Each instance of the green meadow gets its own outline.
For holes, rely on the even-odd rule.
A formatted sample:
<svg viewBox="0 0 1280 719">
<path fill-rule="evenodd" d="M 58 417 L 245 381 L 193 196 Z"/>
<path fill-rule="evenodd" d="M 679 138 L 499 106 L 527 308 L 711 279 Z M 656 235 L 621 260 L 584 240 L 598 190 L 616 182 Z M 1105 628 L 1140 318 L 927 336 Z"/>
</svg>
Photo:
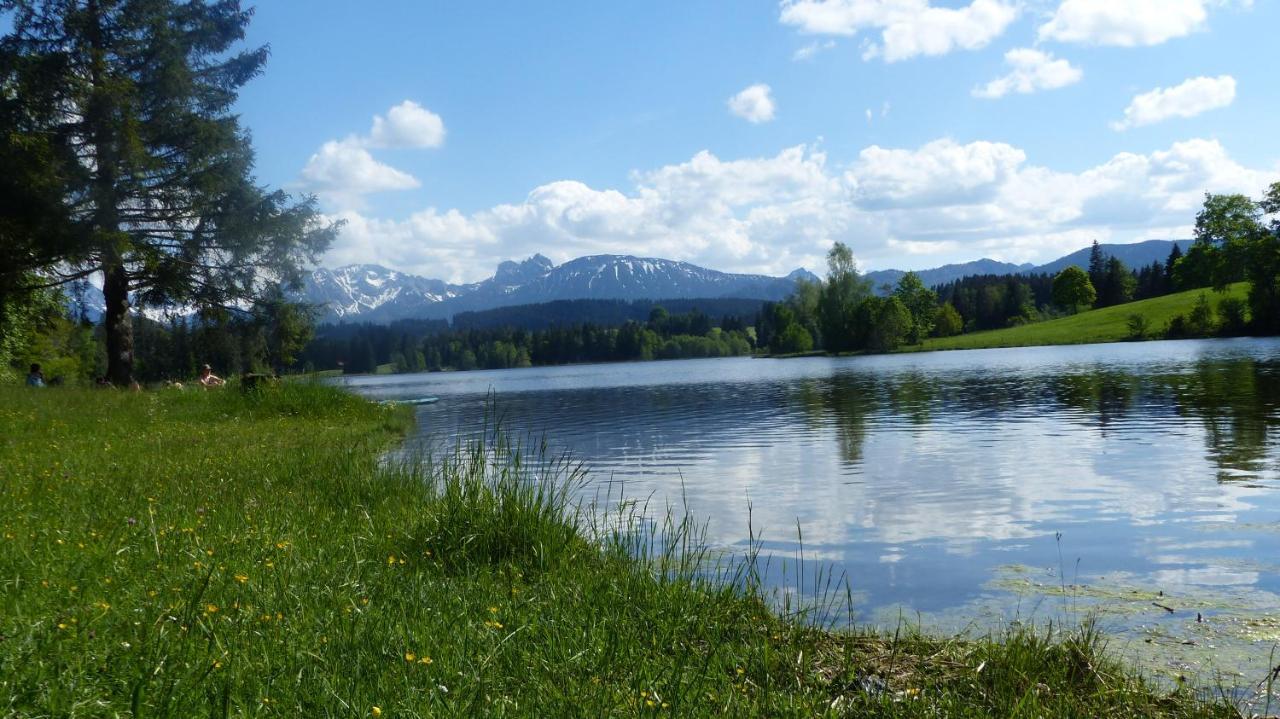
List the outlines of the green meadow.
<svg viewBox="0 0 1280 719">
<path fill-rule="evenodd" d="M 131 392 L 0 387 L 0 717 L 872 716 L 876 717 L 1003 716 L 1231 717 L 1237 710 L 1207 695 L 1148 682 L 1107 654 L 1105 640 L 1092 626 L 1011 630 L 993 636 L 929 637 L 905 630 L 893 636 L 825 627 L 822 613 L 774 603 L 757 585 L 755 555 L 728 560 L 699 544 L 697 527 L 674 516 L 647 530 L 631 504 L 603 513 L 576 504 L 574 488 L 590 478 L 571 462 L 491 436 L 486 440 L 406 463 L 384 459 L 413 421 L 407 408 L 373 404 L 328 387 L 299 382 L 248 394 L 238 390 Z M 838 612 L 846 594 L 828 591 L 822 607 Z"/>
<path fill-rule="evenodd" d="M 1188 315 L 1202 293 L 1206 294 L 1215 310 L 1221 298 L 1232 297 L 1245 300 L 1248 292 L 1248 283 L 1240 282 L 1229 286 L 1226 292 L 1222 293 L 1207 289 L 1192 290 L 1100 309 L 1087 311 L 1066 317 L 1003 329 L 978 332 L 943 338 L 929 338 L 921 345 L 910 349 L 927 351 L 934 350 L 969 349 L 1115 342 L 1131 339 L 1128 323 L 1130 315 L 1139 314 L 1147 319 L 1153 339 L 1162 335 L 1170 320 L 1179 315 Z"/>
</svg>

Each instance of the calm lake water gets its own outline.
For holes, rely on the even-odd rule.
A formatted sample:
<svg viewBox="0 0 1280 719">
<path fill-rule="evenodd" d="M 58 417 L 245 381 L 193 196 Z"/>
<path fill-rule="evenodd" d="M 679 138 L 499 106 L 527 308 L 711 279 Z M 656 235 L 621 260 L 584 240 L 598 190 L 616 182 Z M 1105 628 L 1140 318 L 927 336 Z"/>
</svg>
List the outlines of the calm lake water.
<svg viewBox="0 0 1280 719">
<path fill-rule="evenodd" d="M 1269 650 L 1280 638 L 1280 498 L 1280 341 L 1251 339 L 1098 345 L 843 358 L 700 360 L 349 378 L 350 387 L 377 400 L 439 396 L 439 403 L 418 407 L 418 431 L 409 448 L 481 431 L 490 392 L 509 429 L 541 435 L 586 463 L 596 486 L 623 484 L 626 496 L 680 505 L 706 524 L 709 541 L 732 550 L 746 547 L 750 525 L 768 553 L 795 560 L 802 529 L 804 557 L 844 573 L 855 595 L 855 621 L 891 627 L 902 619 L 941 630 L 1098 616 L 1125 652 L 1168 674 L 1223 670 L 1251 680 L 1265 674 Z M 796 577 L 777 571 L 770 579 L 784 587 Z"/>
</svg>

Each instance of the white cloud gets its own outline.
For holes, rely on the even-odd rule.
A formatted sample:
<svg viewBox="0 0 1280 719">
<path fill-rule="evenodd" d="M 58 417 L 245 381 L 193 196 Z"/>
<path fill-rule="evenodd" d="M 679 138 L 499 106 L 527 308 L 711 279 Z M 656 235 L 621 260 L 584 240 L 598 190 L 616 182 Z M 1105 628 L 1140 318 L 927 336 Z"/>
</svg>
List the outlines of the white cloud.
<svg viewBox="0 0 1280 719">
<path fill-rule="evenodd" d="M 442 118 L 412 101 L 407 100 L 389 109 L 386 116 L 374 116 L 369 135 L 327 141 L 308 161 L 299 175 L 299 186 L 306 191 L 315 193 L 332 206 L 342 210 L 363 207 L 365 195 L 386 191 L 412 189 L 420 186 L 419 181 L 411 175 L 379 161 L 372 156 L 369 149 L 408 148 L 436 148 L 444 142 L 445 132 Z"/>
<path fill-rule="evenodd" d="M 386 117 L 375 115 L 367 143 L 370 147 L 381 148 L 436 148 L 443 144 L 445 136 L 444 123 L 440 116 L 410 100 L 405 101 L 389 109 Z"/>
<path fill-rule="evenodd" d="M 828 40 L 826 41 L 815 41 L 807 44 L 796 50 L 792 56 L 792 61 L 808 61 L 821 52 L 834 48 L 836 44 L 834 40 Z"/>
<path fill-rule="evenodd" d="M 1064 0 L 1051 18 L 1039 28 L 1039 37 L 1044 40 L 1130 47 L 1156 45 L 1174 38 L 1185 36 L 1203 27 L 1207 17 L 1206 6 L 1210 0 Z"/>
<path fill-rule="evenodd" d="M 1124 119 L 1112 124 L 1114 129 L 1119 130 L 1153 124 L 1172 118 L 1189 118 L 1211 110 L 1229 106 L 1234 101 L 1236 90 L 1236 80 L 1228 74 L 1216 78 L 1204 77 L 1191 78 L 1176 86 L 1168 88 L 1158 88 L 1134 97 L 1124 112 Z"/>
<path fill-rule="evenodd" d="M 798 266 L 821 269 L 825 251 L 835 239 L 849 243 L 866 268 L 925 267 L 986 256 L 1013 262 L 1046 261 L 1098 238 L 1122 242 L 1157 236 L 1185 236 L 1206 191 L 1256 193 L 1280 177 L 1280 170 L 1250 169 L 1233 160 L 1216 140 L 1192 139 L 1151 154 L 1122 153 L 1082 172 L 1061 172 L 1030 163 L 1024 151 L 1005 143 L 938 140 L 913 149 L 868 147 L 848 166 L 834 167 L 823 152 L 808 146 L 791 147 L 773 156 L 724 161 L 704 150 L 685 162 L 634 174 L 631 189 L 597 189 L 569 179 L 538 186 L 524 200 L 468 214 L 429 207 L 401 221 L 374 219 L 352 210 L 340 215 L 349 220 L 326 263 L 375 262 L 424 275 L 468 282 L 489 276 L 498 262 L 542 252 L 558 262 L 586 254 L 613 253 L 669 257 L 724 270 L 782 274 Z"/>
<path fill-rule="evenodd" d="M 771 94 L 771 88 L 766 84 L 753 84 L 730 98 L 727 102 L 728 107 L 731 113 L 752 123 L 760 123 L 774 120 L 776 106 Z"/>
<path fill-rule="evenodd" d="M 317 193 L 337 206 L 359 206 L 363 195 L 382 191 L 412 189 L 419 186 L 418 180 L 412 176 L 374 159 L 358 139 L 349 138 L 341 141 L 328 141 L 310 158 L 300 174 L 300 182 L 307 190 Z"/>
<path fill-rule="evenodd" d="M 918 56 L 938 56 L 957 50 L 972 50 L 984 47 L 993 39 L 1001 35 L 1018 14 L 1018 5 L 1004 0 L 975 0 L 960 8 L 934 7 L 926 0 L 784 0 L 781 6 L 780 21 L 809 34 L 853 36 L 864 30 L 880 30 L 880 42 L 869 42 L 864 53 L 864 60 L 880 57 L 890 63 Z"/>
<path fill-rule="evenodd" d="M 1025 153 L 1005 143 L 977 142 L 961 145 L 948 138 L 931 142 L 916 150 L 884 148 L 873 146 L 863 149 L 846 178 L 854 199 L 861 207 L 872 208 L 973 204 L 990 199 L 1026 159 Z"/>
<path fill-rule="evenodd" d="M 1007 51 L 1004 57 L 1006 64 L 1011 67 L 1010 73 L 989 82 L 985 85 L 974 89 L 971 93 L 976 97 L 991 99 L 1001 98 L 1011 92 L 1028 94 L 1041 90 L 1060 88 L 1079 82 L 1083 75 L 1081 70 L 1073 66 L 1066 60 L 1053 58 L 1051 54 L 1028 48 L 1018 48 Z"/>
</svg>

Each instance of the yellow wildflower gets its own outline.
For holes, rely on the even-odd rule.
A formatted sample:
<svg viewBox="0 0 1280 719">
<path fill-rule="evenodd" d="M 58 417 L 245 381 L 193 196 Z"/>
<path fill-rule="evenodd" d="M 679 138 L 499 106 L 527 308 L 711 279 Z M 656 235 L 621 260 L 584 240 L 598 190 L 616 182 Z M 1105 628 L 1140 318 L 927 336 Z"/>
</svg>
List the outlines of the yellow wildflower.
<svg viewBox="0 0 1280 719">
<path fill-rule="evenodd" d="M 414 662 L 416 659 L 416 655 L 412 652 L 406 652 L 404 655 L 404 659 L 408 662 Z"/>
<path fill-rule="evenodd" d="M 234 577 L 236 581 L 243 584 L 247 582 L 248 576 L 244 574 L 236 574 Z"/>
<path fill-rule="evenodd" d="M 374 717 L 379 717 L 383 714 L 381 708 L 375 705 L 371 709 L 371 715 Z"/>
</svg>

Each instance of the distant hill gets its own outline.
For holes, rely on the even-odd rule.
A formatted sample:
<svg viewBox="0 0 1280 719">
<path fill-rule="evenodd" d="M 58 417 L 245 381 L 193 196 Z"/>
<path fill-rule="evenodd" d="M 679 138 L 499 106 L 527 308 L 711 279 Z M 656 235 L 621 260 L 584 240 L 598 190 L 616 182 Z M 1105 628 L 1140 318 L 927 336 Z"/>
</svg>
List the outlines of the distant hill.
<svg viewBox="0 0 1280 719">
<path fill-rule="evenodd" d="M 1099 244 L 1101 250 L 1107 255 L 1117 257 L 1131 269 L 1137 269 L 1149 265 L 1154 261 L 1165 262 L 1175 243 L 1185 252 L 1192 243 L 1192 240 L 1148 240 L 1142 242 L 1127 244 Z M 1030 272 L 1055 274 L 1071 265 L 1076 265 L 1084 269 L 1088 268 L 1091 247 L 1086 247 L 1049 263 L 1035 267 Z"/>
<path fill-rule="evenodd" d="M 1043 273 L 1054 274 L 1073 264 L 1087 269 L 1091 247 L 1086 247 L 1047 263 L 1040 265 L 1027 264 L 1017 265 L 984 258 L 976 261 L 916 271 L 926 286 L 935 287 L 967 276 L 982 275 L 1037 274 Z M 1131 269 L 1138 269 L 1155 261 L 1165 262 L 1175 243 L 1185 252 L 1193 240 L 1148 240 L 1130 244 L 1099 244 L 1105 254 L 1117 257 Z M 872 280 L 877 292 L 882 292 L 883 285 L 894 285 L 906 272 L 891 269 L 865 273 L 866 277 Z"/>
<path fill-rule="evenodd" d="M 1016 265 L 985 258 L 965 263 L 945 265 L 937 268 L 915 271 L 925 285 L 931 287 L 947 283 L 963 277 L 977 275 L 1000 275 L 1013 274 L 1026 271 L 1032 268 L 1031 264 Z M 890 269 L 870 272 L 864 275 L 873 282 L 874 287 L 878 289 L 885 285 L 895 285 L 906 272 L 901 270 Z"/>
</svg>

